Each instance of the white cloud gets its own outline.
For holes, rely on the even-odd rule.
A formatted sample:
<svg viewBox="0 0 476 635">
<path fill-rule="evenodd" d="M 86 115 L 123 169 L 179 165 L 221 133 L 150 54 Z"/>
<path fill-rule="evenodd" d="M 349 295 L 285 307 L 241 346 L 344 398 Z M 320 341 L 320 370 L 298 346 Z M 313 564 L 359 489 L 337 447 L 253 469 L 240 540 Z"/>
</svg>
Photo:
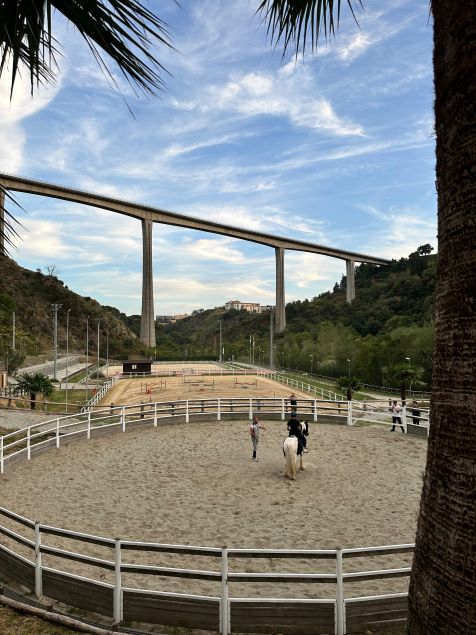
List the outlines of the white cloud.
<svg viewBox="0 0 476 635">
<path fill-rule="evenodd" d="M 338 116 L 327 98 L 311 96 L 315 90 L 306 67 L 301 66 L 292 75 L 288 72 L 278 73 L 251 72 L 237 76 L 223 86 L 215 86 L 210 89 L 208 99 L 201 105 L 201 109 L 235 111 L 247 117 L 252 117 L 268 115 L 288 118 L 293 125 L 338 136 L 362 136 L 364 132 L 362 126 Z"/>
<path fill-rule="evenodd" d="M 21 170 L 23 163 L 23 153 L 26 140 L 26 136 L 22 122 L 26 119 L 36 114 L 47 107 L 54 98 L 60 89 L 61 83 L 61 76 L 55 85 L 42 86 L 35 92 L 35 96 L 31 97 L 31 86 L 26 72 L 17 75 L 12 99 L 10 101 L 10 88 L 11 82 L 9 74 L 4 72 L 0 84 L 0 170 L 5 172 L 16 173 Z"/>
<path fill-rule="evenodd" d="M 228 238 L 220 239 L 202 239 L 194 241 L 190 241 L 185 247 L 187 251 L 187 257 L 192 256 L 201 260 L 217 260 L 229 263 L 238 264 L 242 264 L 246 261 L 244 255 L 237 249 L 232 247 L 238 241 Z"/>
</svg>

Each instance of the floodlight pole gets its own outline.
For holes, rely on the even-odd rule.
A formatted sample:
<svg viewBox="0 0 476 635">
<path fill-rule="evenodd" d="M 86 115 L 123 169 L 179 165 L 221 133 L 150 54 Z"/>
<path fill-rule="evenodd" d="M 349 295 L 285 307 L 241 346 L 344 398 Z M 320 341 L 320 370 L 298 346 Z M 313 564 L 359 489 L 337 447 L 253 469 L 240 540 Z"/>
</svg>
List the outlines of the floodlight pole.
<svg viewBox="0 0 476 635">
<path fill-rule="evenodd" d="M 51 305 L 54 316 L 54 323 L 53 321 L 54 329 L 54 338 L 53 342 L 54 350 L 54 366 L 53 377 L 54 381 L 57 381 L 57 314 L 58 310 L 62 307 L 62 304 L 55 303 Z"/>
<path fill-rule="evenodd" d="M 65 397 L 66 413 L 68 413 L 68 393 L 69 371 L 69 319 L 71 308 L 67 309 L 66 328 L 66 388 Z"/>
</svg>

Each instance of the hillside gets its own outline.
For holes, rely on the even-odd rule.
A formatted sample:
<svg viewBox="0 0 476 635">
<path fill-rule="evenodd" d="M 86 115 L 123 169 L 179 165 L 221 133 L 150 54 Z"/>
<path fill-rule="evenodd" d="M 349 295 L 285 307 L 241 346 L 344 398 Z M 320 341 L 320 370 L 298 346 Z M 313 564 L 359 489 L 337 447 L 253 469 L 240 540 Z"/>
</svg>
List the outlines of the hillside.
<svg viewBox="0 0 476 635">
<path fill-rule="evenodd" d="M 70 308 L 69 327 L 69 350 L 82 353 L 86 352 L 86 319 L 89 315 L 89 349 L 92 354 L 96 353 L 97 330 L 97 319 L 100 319 L 100 352 L 103 357 L 106 353 L 106 335 L 108 331 L 110 357 L 122 357 L 133 352 L 141 352 L 143 347 L 138 338 L 118 316 L 118 310 L 102 306 L 96 300 L 76 294 L 54 275 L 46 275 L 38 270 L 34 272 L 21 267 L 8 257 L 0 255 L 0 304 L 0 339 L 1 337 L 0 359 L 4 358 L 6 346 L 11 345 L 12 323 L 11 313 L 5 307 L 15 310 L 17 350 L 27 355 L 51 354 L 53 327 L 53 316 L 51 304 L 58 303 L 62 305 L 58 313 L 58 351 L 64 351 L 66 347 L 66 315 Z"/>
<path fill-rule="evenodd" d="M 288 303 L 286 307 L 287 325 L 285 336 L 275 339 L 275 361 L 277 365 L 309 371 L 335 376 L 349 373 L 349 358 L 352 372 L 368 383 L 383 384 L 383 367 L 410 359 L 412 363 L 424 369 L 424 380 L 428 382 L 431 376 L 433 341 L 433 316 L 436 255 L 431 255 L 432 248 L 426 244 L 408 257 L 393 261 L 386 267 L 362 264 L 356 268 L 356 299 L 351 305 L 345 301 L 346 276 L 332 290 L 309 300 Z M 202 356 L 218 356 L 220 321 L 222 325 L 222 339 L 225 359 L 248 361 L 252 357 L 256 363 L 269 363 L 269 313 L 257 315 L 242 311 L 229 311 L 219 308 L 202 312 L 173 324 L 157 326 L 157 353 L 159 358 L 198 358 Z"/>
</svg>

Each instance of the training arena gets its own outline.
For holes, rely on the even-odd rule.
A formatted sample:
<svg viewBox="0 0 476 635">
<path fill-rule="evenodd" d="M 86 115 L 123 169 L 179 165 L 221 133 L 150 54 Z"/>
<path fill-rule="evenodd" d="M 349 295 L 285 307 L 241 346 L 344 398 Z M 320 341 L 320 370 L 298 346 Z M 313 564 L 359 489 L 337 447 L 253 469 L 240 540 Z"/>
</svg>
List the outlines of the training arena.
<svg viewBox="0 0 476 635">
<path fill-rule="evenodd" d="M 404 624 L 406 613 L 406 593 L 426 449 L 426 439 L 389 431 L 388 425 L 346 426 L 346 403 L 309 399 L 295 390 L 300 416 L 310 421 L 309 454 L 305 455 L 305 469 L 293 482 L 283 478 L 282 442 L 286 435 L 289 388 L 262 376 L 216 377 L 212 388 L 209 375 L 188 377 L 183 373 L 181 377 L 154 378 L 120 379 L 93 412 L 53 420 L 2 439 L 1 520 L 0 575 L 10 588 L 66 611 L 74 606 L 94 622 L 107 625 L 124 623 L 145 631 L 146 623 L 226 632 L 299 633 L 354 633 Z M 251 411 L 259 414 L 264 427 L 258 449 L 259 463 L 252 462 L 248 426 Z M 189 378 L 199 385 L 186 386 Z"/>
</svg>

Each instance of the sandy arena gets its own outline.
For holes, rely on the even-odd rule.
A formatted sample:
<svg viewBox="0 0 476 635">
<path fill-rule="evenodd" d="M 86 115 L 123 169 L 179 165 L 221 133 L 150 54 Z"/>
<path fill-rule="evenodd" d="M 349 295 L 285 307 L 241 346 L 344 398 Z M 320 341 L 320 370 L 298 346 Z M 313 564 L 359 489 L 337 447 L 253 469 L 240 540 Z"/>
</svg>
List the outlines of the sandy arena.
<svg viewBox="0 0 476 635">
<path fill-rule="evenodd" d="M 251 375 L 237 375 L 212 376 L 204 375 L 194 375 L 159 377 L 128 379 L 121 379 L 107 394 L 99 403 L 98 407 L 108 406 L 111 402 L 116 405 L 145 403 L 158 401 L 165 402 L 188 399 L 200 399 L 228 397 L 236 398 L 249 397 L 289 397 L 291 391 L 289 387 L 261 376 Z M 297 397 L 309 398 L 308 394 L 293 390 Z"/>
<path fill-rule="evenodd" d="M 283 478 L 282 442 L 286 435 L 286 422 L 265 420 L 258 451 L 259 463 L 252 462 L 248 420 L 228 422 L 179 423 L 127 431 L 65 446 L 13 467 L 0 481 L 2 505 L 34 520 L 87 533 L 143 541 L 210 546 L 313 549 L 410 543 L 414 538 L 427 440 L 392 432 L 382 426 L 354 427 L 310 423 L 309 454 L 305 456 L 306 472 L 299 473 L 295 482 Z M 214 583 L 126 576 L 126 585 L 165 590 L 205 593 L 218 592 Z M 202 569 L 219 570 L 217 560 L 127 552 L 127 561 Z M 235 570 L 254 571 L 264 570 L 313 572 L 330 570 L 328 562 L 280 561 L 234 562 Z M 224 387 L 227 396 L 290 395 L 286 387 L 259 377 L 257 389 Z M 288 595 L 330 596 L 334 591 L 332 585 L 281 585 L 278 592 Z M 406 558 L 383 558 L 346 562 L 347 570 L 405 566 Z M 112 400 L 116 403 L 137 402 L 139 380 L 120 381 Z M 368 593 L 405 589 L 406 581 L 394 580 L 359 584 L 355 591 Z M 111 574 L 49 557 L 47 563 L 108 581 Z M 47 542 L 109 558 L 112 553 L 86 544 L 81 545 L 50 537 Z M 248 585 L 232 590 L 237 595 L 270 595 L 266 585 Z M 181 378 L 176 379 L 180 393 L 172 393 L 174 380 L 167 378 L 167 400 L 177 398 L 184 389 Z M 212 397 L 219 396 L 217 377 Z M 229 385 L 233 378 L 223 378 Z M 349 583 L 347 594 L 354 588 Z"/>
</svg>

